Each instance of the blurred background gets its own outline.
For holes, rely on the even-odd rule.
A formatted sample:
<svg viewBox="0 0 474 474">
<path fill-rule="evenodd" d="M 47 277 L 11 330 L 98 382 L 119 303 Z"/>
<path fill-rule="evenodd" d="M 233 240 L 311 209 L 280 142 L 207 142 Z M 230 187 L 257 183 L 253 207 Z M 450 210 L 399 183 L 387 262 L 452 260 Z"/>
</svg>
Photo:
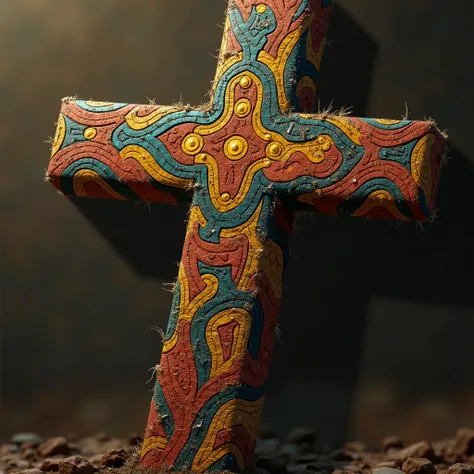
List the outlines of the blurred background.
<svg viewBox="0 0 474 474">
<path fill-rule="evenodd" d="M 45 435 L 104 431 L 117 436 L 144 429 L 152 387 L 148 369 L 160 361 L 161 339 L 149 326 L 166 327 L 172 295 L 162 288 L 176 277 L 185 228 L 186 206 L 152 205 L 150 209 L 138 203 L 62 199 L 43 179 L 49 156 L 48 137 L 53 136 L 61 97 L 76 94 L 85 99 L 143 103 L 155 98 L 162 105 L 182 98 L 189 103 L 203 103 L 214 74 L 226 4 L 224 0 L 174 2 L 141 0 L 0 0 L 0 135 L 1 335 L 0 440 L 20 431 L 37 431 Z M 422 228 L 413 224 L 300 216 L 296 223 L 280 321 L 281 341 L 276 348 L 262 425 L 283 435 L 296 425 L 314 426 L 321 441 L 337 443 L 353 438 L 376 444 L 387 434 L 398 434 L 407 441 L 451 436 L 459 425 L 474 427 L 474 229 L 473 210 L 474 156 L 472 144 L 474 2 L 467 0 L 383 0 L 337 0 L 319 90 L 321 106 L 353 106 L 353 114 L 398 119 L 408 110 L 412 119 L 432 117 L 450 134 L 450 161 L 442 175 L 437 221 Z"/>
</svg>

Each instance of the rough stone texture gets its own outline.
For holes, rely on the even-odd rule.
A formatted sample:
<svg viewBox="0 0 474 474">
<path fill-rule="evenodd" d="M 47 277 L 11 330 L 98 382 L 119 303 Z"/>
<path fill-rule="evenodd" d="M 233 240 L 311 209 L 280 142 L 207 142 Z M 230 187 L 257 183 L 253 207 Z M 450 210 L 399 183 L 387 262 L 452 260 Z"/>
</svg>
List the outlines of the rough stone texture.
<svg viewBox="0 0 474 474">
<path fill-rule="evenodd" d="M 72 456 L 62 460 L 59 464 L 59 474 L 94 474 L 94 468 L 92 464 L 86 459 L 80 456 Z"/>
<path fill-rule="evenodd" d="M 26 469 L 21 471 L 20 470 L 18 474 L 42 474 L 44 473 L 40 470 L 36 468 L 29 468 L 31 469 Z"/>
<path fill-rule="evenodd" d="M 453 448 L 453 452 L 458 455 L 474 455 L 474 429 L 463 428 L 458 430 L 457 430 L 455 442 Z"/>
<path fill-rule="evenodd" d="M 66 455 L 70 453 L 70 449 L 66 438 L 62 436 L 51 438 L 47 440 L 38 447 L 38 452 L 41 456 L 45 457 L 52 456 L 58 454 L 64 454 Z"/>
<path fill-rule="evenodd" d="M 127 460 L 128 456 L 125 450 L 121 449 L 112 449 L 103 454 L 102 461 L 102 465 L 110 467 L 119 467 L 123 465 Z"/>
<path fill-rule="evenodd" d="M 400 470 L 395 468 L 385 467 L 380 467 L 373 469 L 371 472 L 371 474 L 401 474 L 404 472 Z"/>
<path fill-rule="evenodd" d="M 420 458 L 410 457 L 402 464 L 402 470 L 407 474 L 436 474 L 437 470 L 431 461 L 425 458 Z"/>
<path fill-rule="evenodd" d="M 457 463 L 453 465 L 448 469 L 447 474 L 474 474 L 474 466 L 472 465 L 460 463 Z"/>
<path fill-rule="evenodd" d="M 436 460 L 436 456 L 432 446 L 428 441 L 421 441 L 410 445 L 403 449 L 398 451 L 394 451 L 390 450 L 388 454 L 389 460 L 391 460 L 403 463 L 407 459 L 410 457 L 421 458 L 426 458 L 433 462 L 437 461 Z"/>
<path fill-rule="evenodd" d="M 42 463 L 40 467 L 41 470 L 44 471 L 49 472 L 47 471 L 57 472 L 59 469 L 59 463 L 61 462 L 62 458 L 46 458 Z"/>
<path fill-rule="evenodd" d="M 270 441 L 272 446 L 264 455 L 256 455 L 253 469 L 247 474 L 407 474 L 474 474 L 474 456 L 458 455 L 456 463 L 451 463 L 447 459 L 455 438 L 433 442 L 427 446 L 436 446 L 438 453 L 449 453 L 439 455 L 433 467 L 425 468 L 432 465 L 429 460 L 404 459 L 403 471 L 399 469 L 402 463 L 390 459 L 397 450 L 392 449 L 386 452 L 379 448 L 373 449 L 356 441 L 347 443 L 340 449 L 330 449 L 322 445 L 306 443 L 297 444 L 281 443 L 279 438 L 258 438 L 257 445 Z M 63 455 L 43 456 L 37 452 L 36 460 L 30 461 L 23 458 L 25 452 L 13 448 L 11 443 L 0 445 L 0 473 L 16 474 L 21 471 L 35 469 L 37 474 L 41 472 L 59 472 L 59 474 L 93 474 L 95 469 L 95 474 L 148 474 L 137 466 L 139 446 L 130 446 L 130 436 L 122 438 L 95 435 L 81 438 L 77 437 L 68 443 L 69 449 L 77 455 L 67 458 Z M 421 446 L 425 446 L 424 442 L 411 445 L 406 449 L 422 451 Z M 344 453 L 348 456 L 346 460 L 334 459 L 334 452 Z M 423 469 L 419 470 L 412 465 L 422 465 Z M 300 452 L 311 448 L 311 452 Z M 109 448 L 115 445 L 119 448 Z"/>
</svg>

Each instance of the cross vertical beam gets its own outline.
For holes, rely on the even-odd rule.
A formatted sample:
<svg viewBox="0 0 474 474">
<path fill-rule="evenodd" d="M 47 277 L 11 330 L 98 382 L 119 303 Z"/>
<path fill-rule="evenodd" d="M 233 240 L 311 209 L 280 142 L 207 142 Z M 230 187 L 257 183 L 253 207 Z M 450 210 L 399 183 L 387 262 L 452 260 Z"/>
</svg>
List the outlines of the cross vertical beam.
<svg viewBox="0 0 474 474">
<path fill-rule="evenodd" d="M 314 113 L 317 81 L 330 9 L 329 0 L 270 0 L 263 4 L 253 0 L 234 0 L 230 3 L 212 98 L 206 107 L 190 110 L 177 107 L 135 105 L 64 100 L 47 175 L 50 182 L 65 194 L 149 201 L 191 201 L 191 209 L 175 293 L 140 458 L 143 466 L 159 468 L 165 465 L 202 471 L 219 469 L 242 470 L 251 465 L 274 340 L 274 330 L 282 292 L 282 281 L 294 211 L 313 211 L 330 214 L 420 220 L 429 220 L 432 212 L 445 140 L 432 122 L 354 118 Z"/>
</svg>

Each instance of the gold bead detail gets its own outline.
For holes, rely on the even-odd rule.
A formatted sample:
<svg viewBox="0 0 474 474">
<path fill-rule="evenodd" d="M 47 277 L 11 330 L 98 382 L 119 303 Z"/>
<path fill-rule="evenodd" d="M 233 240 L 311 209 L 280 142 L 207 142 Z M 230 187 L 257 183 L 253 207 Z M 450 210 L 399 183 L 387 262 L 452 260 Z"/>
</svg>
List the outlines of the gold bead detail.
<svg viewBox="0 0 474 474">
<path fill-rule="evenodd" d="M 248 89 L 252 84 L 252 79 L 248 76 L 243 76 L 240 80 L 240 86 L 245 89 Z"/>
<path fill-rule="evenodd" d="M 97 130 L 94 128 L 90 127 L 90 128 L 85 129 L 84 133 L 83 133 L 85 138 L 89 140 L 90 140 L 96 137 L 97 133 Z"/>
<path fill-rule="evenodd" d="M 283 148 L 281 144 L 277 142 L 271 142 L 267 147 L 267 154 L 271 157 L 277 157 L 281 155 L 283 151 Z"/>
<path fill-rule="evenodd" d="M 244 157 L 248 150 L 248 144 L 244 137 L 238 136 L 231 137 L 225 142 L 223 151 L 225 155 L 228 159 L 234 160 L 238 160 Z"/>
<path fill-rule="evenodd" d="M 251 110 L 252 106 L 250 100 L 243 98 L 238 101 L 235 106 L 234 111 L 238 118 L 243 118 L 247 116 L 248 116 Z"/>
<path fill-rule="evenodd" d="M 261 14 L 265 13 L 267 9 L 267 5 L 266 5 L 262 3 L 258 5 L 257 4 L 256 11 L 260 14 Z"/>
<path fill-rule="evenodd" d="M 229 193 L 226 192 L 221 195 L 221 197 L 222 201 L 227 202 L 231 199 L 231 197 Z"/>
<path fill-rule="evenodd" d="M 325 151 L 329 151 L 331 149 L 332 145 L 332 141 L 329 135 L 320 135 L 319 137 L 318 135 L 317 142 L 319 143 L 321 150 Z"/>
<path fill-rule="evenodd" d="M 321 163 L 323 160 L 324 162 L 325 157 L 324 153 L 321 151 L 317 151 L 313 154 L 313 158 L 314 159 L 310 160 L 316 163 Z"/>
<path fill-rule="evenodd" d="M 203 146 L 203 140 L 201 136 L 195 133 L 189 133 L 185 138 L 182 143 L 182 151 L 186 154 L 192 156 L 198 154 L 201 150 Z"/>
<path fill-rule="evenodd" d="M 273 140 L 272 139 L 272 135 L 268 133 L 264 135 L 264 140 L 269 141 Z"/>
</svg>

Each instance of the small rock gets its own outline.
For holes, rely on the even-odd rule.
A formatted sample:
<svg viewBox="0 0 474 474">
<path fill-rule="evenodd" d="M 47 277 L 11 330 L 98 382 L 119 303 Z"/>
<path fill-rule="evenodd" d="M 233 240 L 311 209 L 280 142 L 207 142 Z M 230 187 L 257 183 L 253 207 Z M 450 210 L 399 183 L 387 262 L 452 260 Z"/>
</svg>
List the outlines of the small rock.
<svg viewBox="0 0 474 474">
<path fill-rule="evenodd" d="M 33 449 L 36 451 L 37 444 L 33 443 L 28 441 L 23 443 L 19 446 L 19 450 L 22 454 L 25 451 L 32 449 Z"/>
<path fill-rule="evenodd" d="M 48 471 L 57 472 L 59 469 L 59 464 L 62 459 L 63 458 L 48 458 L 43 461 L 43 462 L 39 468 L 43 471 Z"/>
<path fill-rule="evenodd" d="M 31 468 L 31 464 L 29 461 L 21 459 L 16 458 L 14 459 L 4 458 L 4 461 L 6 461 L 9 467 L 13 468 L 17 468 L 23 470 L 30 468 Z"/>
<path fill-rule="evenodd" d="M 118 467 L 122 466 L 125 462 L 127 458 L 127 454 L 125 450 L 121 449 L 110 449 L 103 455 L 102 460 L 102 465 L 109 467 Z"/>
<path fill-rule="evenodd" d="M 29 447 L 25 449 L 21 449 L 22 453 L 22 457 L 27 460 L 31 461 L 36 459 L 37 457 L 37 453 L 36 449 L 32 447 Z"/>
<path fill-rule="evenodd" d="M 402 449 L 404 445 L 403 442 L 400 437 L 396 436 L 388 436 L 383 439 L 382 443 L 382 447 L 384 451 L 388 451 L 390 449 Z"/>
<path fill-rule="evenodd" d="M 425 458 L 420 458 L 410 457 L 406 459 L 402 466 L 402 470 L 407 474 L 436 474 L 437 470 L 431 461 Z"/>
<path fill-rule="evenodd" d="M 372 469 L 370 472 L 370 474 L 404 474 L 403 471 L 399 470 L 399 469 L 388 467 L 379 467 Z"/>
<path fill-rule="evenodd" d="M 24 443 L 30 443 L 34 446 L 35 446 L 39 445 L 42 441 L 42 437 L 35 433 L 17 433 L 12 436 L 10 440 L 12 444 L 20 445 Z"/>
<path fill-rule="evenodd" d="M 467 428 L 462 428 L 457 430 L 456 435 L 456 439 L 453 448 L 453 452 L 458 455 L 462 455 L 469 456 L 474 454 L 474 430 Z"/>
<path fill-rule="evenodd" d="M 315 430 L 308 428 L 301 427 L 293 430 L 287 437 L 285 442 L 290 444 L 294 444 L 299 445 L 297 444 L 307 443 L 314 444 L 316 440 Z"/>
<path fill-rule="evenodd" d="M 49 439 L 43 443 L 38 447 L 38 453 L 43 457 L 47 457 L 58 454 L 63 454 L 67 455 L 70 451 L 69 446 L 67 441 L 64 437 L 60 436 L 58 437 L 54 437 Z"/>
<path fill-rule="evenodd" d="M 15 453 L 19 450 L 19 449 L 18 445 L 14 444 L 2 444 L 4 445 L 0 445 L 0 456 L 4 456 L 8 454 Z"/>
<path fill-rule="evenodd" d="M 353 474 L 354 471 L 352 471 L 348 469 L 337 469 L 333 471 L 333 474 Z"/>
<path fill-rule="evenodd" d="M 18 474 L 42 474 L 44 473 L 40 470 L 35 468 L 28 468 L 30 469 L 25 469 L 17 473 Z"/>
<path fill-rule="evenodd" d="M 94 474 L 94 468 L 90 462 L 84 458 L 80 456 L 71 456 L 60 461 L 58 466 L 59 474 Z"/>
<path fill-rule="evenodd" d="M 263 469 L 267 470 L 270 474 L 287 474 L 288 472 L 286 465 L 278 463 L 275 461 L 271 459 L 265 458 L 259 458 L 256 462 L 256 466 Z"/>
<path fill-rule="evenodd" d="M 411 445 L 399 451 L 391 452 L 388 453 L 387 460 L 396 461 L 402 463 L 410 457 L 419 458 L 425 458 L 433 462 L 436 462 L 436 456 L 432 447 L 431 444 L 426 441 L 422 441 Z"/>
<path fill-rule="evenodd" d="M 395 469 L 399 470 L 400 466 L 397 462 L 393 461 L 383 461 L 385 462 L 381 462 L 376 465 L 376 468 L 386 467 Z"/>
<path fill-rule="evenodd" d="M 457 463 L 453 465 L 448 469 L 447 474 L 474 474 L 474 467 L 470 465 L 461 463 Z"/>
</svg>

